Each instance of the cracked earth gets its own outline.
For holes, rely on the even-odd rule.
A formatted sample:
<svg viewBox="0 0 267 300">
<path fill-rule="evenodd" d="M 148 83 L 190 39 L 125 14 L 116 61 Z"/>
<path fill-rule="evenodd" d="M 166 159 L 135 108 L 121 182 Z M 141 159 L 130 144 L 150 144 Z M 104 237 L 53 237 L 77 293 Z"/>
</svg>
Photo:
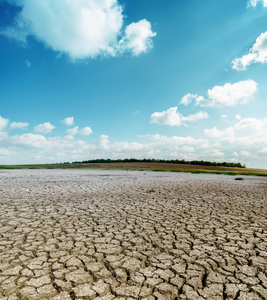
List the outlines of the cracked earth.
<svg viewBox="0 0 267 300">
<path fill-rule="evenodd" d="M 267 299 L 267 205 L 267 177 L 244 177 L 244 181 L 235 181 L 233 176 L 158 172 L 86 170 L 9 170 L 0 172 L 0 299 L 148 299 Z"/>
</svg>

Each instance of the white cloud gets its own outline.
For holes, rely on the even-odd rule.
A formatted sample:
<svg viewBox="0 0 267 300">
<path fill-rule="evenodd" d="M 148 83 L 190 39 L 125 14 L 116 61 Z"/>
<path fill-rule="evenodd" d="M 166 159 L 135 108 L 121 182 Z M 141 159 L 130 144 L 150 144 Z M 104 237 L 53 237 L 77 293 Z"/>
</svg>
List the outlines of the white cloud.
<svg viewBox="0 0 267 300">
<path fill-rule="evenodd" d="M 266 63 L 267 61 L 267 31 L 263 33 L 256 39 L 256 43 L 253 46 L 249 51 L 249 53 L 245 55 L 240 58 L 237 58 L 232 61 L 233 66 L 232 68 L 239 71 L 246 70 L 247 66 L 248 66 L 253 63 Z"/>
<path fill-rule="evenodd" d="M 254 7 L 259 3 L 261 2 L 264 7 L 267 7 L 267 0 L 249 0 L 248 2 L 248 6 L 253 6 Z"/>
<path fill-rule="evenodd" d="M 71 128 L 75 134 L 63 137 L 59 136 L 47 137 L 39 133 L 29 133 L 18 135 L 9 135 L 7 131 L 0 131 L 0 164 L 33 163 L 61 162 L 66 161 L 86 160 L 92 158 L 128 158 L 132 157 L 141 158 L 161 158 L 170 159 L 230 161 L 244 163 L 248 166 L 254 167 L 267 168 L 267 118 L 258 119 L 254 118 L 244 118 L 246 119 L 234 120 L 235 124 L 229 127 L 221 129 L 215 127 L 205 130 L 205 138 L 201 137 L 195 138 L 191 136 L 167 136 L 158 134 L 138 136 L 143 140 L 126 141 L 128 140 L 112 142 L 107 135 L 100 135 L 99 142 L 91 144 L 84 140 L 77 138 L 77 135 L 90 132 L 90 127 L 79 128 L 78 126 Z M 181 122 L 185 122 L 183 118 L 190 122 L 200 117 L 191 117 L 196 115 L 185 116 L 181 116 Z M 3 129 L 8 129 L 8 119 L 1 118 L 6 120 Z"/>
<path fill-rule="evenodd" d="M 108 149 L 109 147 L 109 137 L 106 135 L 101 135 L 100 138 L 100 143 L 99 143 L 101 148 Z"/>
<path fill-rule="evenodd" d="M 196 107 L 198 105 L 202 105 L 202 103 L 205 103 L 205 98 L 202 96 L 198 96 L 196 99 Z"/>
<path fill-rule="evenodd" d="M 0 141 L 7 138 L 8 137 L 8 133 L 5 131 L 0 131 Z"/>
<path fill-rule="evenodd" d="M 241 150 L 240 155 L 243 156 L 247 158 L 252 156 L 251 152 L 247 151 L 242 151 Z"/>
<path fill-rule="evenodd" d="M 233 151 L 232 156 L 237 157 L 240 155 L 236 152 L 234 152 Z"/>
<path fill-rule="evenodd" d="M 123 38 L 119 43 L 118 49 L 121 51 L 127 51 L 132 52 L 134 56 L 137 56 L 144 52 L 147 52 L 153 45 L 152 37 L 153 38 L 157 34 L 151 31 L 151 24 L 145 19 L 142 20 L 136 23 L 132 23 L 126 27 L 125 32 L 125 34 Z"/>
<path fill-rule="evenodd" d="M 177 111 L 177 107 L 171 107 L 173 108 L 169 108 L 167 111 L 159 112 L 154 112 L 151 116 L 151 123 L 159 124 L 164 125 L 174 126 L 178 126 L 182 125 L 182 115 L 178 112 Z"/>
<path fill-rule="evenodd" d="M 68 126 L 72 126 L 74 123 L 74 117 L 68 117 L 62 120 L 63 125 L 64 124 Z"/>
<path fill-rule="evenodd" d="M 184 116 L 178 112 L 177 111 L 177 106 L 175 107 L 170 108 L 166 111 L 160 112 L 154 112 L 151 116 L 151 123 L 173 126 L 179 126 L 184 125 L 184 122 L 194 122 L 198 120 L 205 119 L 209 117 L 208 113 L 200 111 L 195 114 L 192 114 L 188 116 Z"/>
<path fill-rule="evenodd" d="M 4 130 L 7 126 L 9 122 L 9 120 L 4 118 L 0 116 L 0 130 Z"/>
<path fill-rule="evenodd" d="M 240 81 L 233 84 L 227 83 L 223 86 L 216 86 L 208 90 L 208 94 L 209 98 L 205 104 L 207 106 L 233 106 L 239 104 L 244 104 L 248 102 L 254 95 L 257 90 L 257 83 L 252 80 L 246 80 L 244 81 Z"/>
<path fill-rule="evenodd" d="M 24 129 L 22 130 L 28 129 L 26 128 L 30 125 L 29 124 L 28 122 L 13 122 L 9 125 L 10 129 Z"/>
<path fill-rule="evenodd" d="M 225 153 L 229 153 L 229 157 L 239 157 L 240 162 L 245 164 L 250 167 L 267 168 L 266 158 L 265 153 L 263 149 L 267 149 L 267 118 L 260 119 L 252 118 L 244 118 L 246 119 L 241 119 L 234 125 L 219 131 L 216 127 L 209 129 L 204 130 L 204 134 L 209 137 L 215 139 L 215 144 L 221 151 Z"/>
<path fill-rule="evenodd" d="M 232 161 L 237 162 L 237 158 L 240 158 L 241 163 L 252 164 L 252 166 L 267 167 L 266 163 L 267 143 L 266 135 L 260 135 L 260 128 L 256 127 L 257 132 L 249 136 L 242 137 L 243 131 L 247 134 L 247 130 L 238 130 L 239 121 L 236 125 L 222 130 L 213 130 L 213 135 L 216 140 L 212 142 L 203 138 L 196 138 L 189 136 L 167 136 L 158 134 L 141 136 L 142 141 L 128 141 L 110 142 L 108 135 L 101 135 L 98 143 L 93 144 L 77 139 L 75 135 L 70 138 L 57 136 L 48 138 L 40 134 L 27 133 L 25 134 L 8 136 L 6 132 L 2 135 L 0 134 L 1 143 L 0 154 L 0 163 L 40 163 L 85 160 L 92 158 L 128 158 L 132 157 L 141 158 L 158 158 L 173 159 L 223 161 Z M 259 120 L 262 127 L 266 129 L 265 121 Z"/>
<path fill-rule="evenodd" d="M 92 134 L 92 129 L 89 127 L 84 127 L 83 129 L 79 130 L 79 134 L 82 135 L 87 136 L 91 134 Z"/>
<path fill-rule="evenodd" d="M 197 94 L 193 94 L 189 93 L 184 96 L 183 97 L 181 100 L 179 104 L 182 104 L 187 106 L 189 104 L 199 96 Z"/>
<path fill-rule="evenodd" d="M 74 127 L 70 129 L 68 129 L 67 128 L 66 133 L 73 136 L 74 135 L 78 134 L 79 127 L 77 126 Z"/>
<path fill-rule="evenodd" d="M 40 124 L 34 127 L 33 131 L 35 132 L 33 133 L 43 134 L 47 134 L 52 132 L 52 130 L 56 128 L 56 127 L 51 124 L 50 122 L 45 122 L 47 123 Z"/>
<path fill-rule="evenodd" d="M 66 130 L 66 133 L 71 136 L 78 135 L 88 136 L 88 135 L 92 134 L 92 129 L 89 127 L 85 127 L 81 129 L 80 130 L 78 126 L 76 126 L 70 129 Z"/>
<path fill-rule="evenodd" d="M 265 147 L 261 149 L 257 152 L 261 154 L 266 154 L 267 156 L 267 147 Z"/>
<path fill-rule="evenodd" d="M 237 120 L 241 120 L 242 118 L 240 114 L 236 114 L 235 117 Z"/>
<path fill-rule="evenodd" d="M 12 151 L 2 148 L 0 148 L 0 156 L 8 156 L 12 154 Z"/>
<path fill-rule="evenodd" d="M 123 6 L 119 4 L 117 0 L 63 0 L 59 1 L 49 0 L 43 1 L 21 0 L 15 0 L 11 2 L 22 9 L 17 16 L 15 25 L 4 29 L 1 33 L 11 38 L 26 42 L 28 36 L 32 36 L 43 43 L 50 48 L 61 53 L 66 53 L 74 60 L 88 58 L 93 58 L 99 55 L 108 55 L 113 56 L 126 51 L 138 55 L 149 50 L 152 45 L 152 38 L 157 34 L 151 31 L 151 25 L 146 19 L 132 23 L 124 28 Z"/>
<path fill-rule="evenodd" d="M 244 118 L 246 119 L 242 119 L 234 126 L 235 130 L 240 131 L 244 131 L 248 134 L 250 130 L 254 135 L 258 135 L 266 138 L 267 141 L 267 118 L 262 119 L 250 118 Z"/>
<path fill-rule="evenodd" d="M 207 112 L 200 111 L 194 114 L 192 114 L 188 116 L 182 116 L 182 121 L 187 122 L 195 122 L 202 119 L 207 119 L 209 116 Z"/>
<path fill-rule="evenodd" d="M 15 135 L 10 137 L 10 142 L 12 146 L 27 147 L 34 148 L 38 148 L 45 147 L 46 142 L 46 138 L 43 136 L 39 134 L 26 133 L 26 134 L 19 135 Z"/>
<path fill-rule="evenodd" d="M 230 116 L 224 114 L 219 117 L 222 119 L 228 119 L 229 117 Z"/>
<path fill-rule="evenodd" d="M 215 138 L 223 137 L 232 138 L 234 135 L 234 131 L 232 127 L 230 127 L 226 129 L 221 131 L 216 128 L 218 127 L 214 127 L 211 129 L 206 129 L 204 130 L 204 134 L 210 137 Z"/>
<path fill-rule="evenodd" d="M 214 128 L 204 130 L 204 134 L 210 137 L 219 139 L 220 144 L 234 145 L 237 147 L 235 148 L 241 147 L 246 148 L 244 147 L 258 148 L 258 147 L 262 148 L 266 144 L 267 146 L 267 118 L 262 119 L 250 118 L 240 119 L 235 125 L 222 130 L 218 130 L 217 127 L 212 127 Z"/>
<path fill-rule="evenodd" d="M 143 144 L 136 142 L 132 142 L 124 141 L 122 142 L 117 142 L 112 145 L 112 150 L 118 152 L 126 152 L 130 151 L 131 152 L 135 151 L 139 151 L 145 148 L 146 146 Z"/>
<path fill-rule="evenodd" d="M 227 82 L 222 86 L 215 86 L 211 89 L 209 89 L 207 93 L 208 97 L 206 99 L 202 96 L 198 96 L 197 94 L 186 94 L 182 99 L 180 103 L 186 105 L 190 104 L 195 99 L 195 106 L 208 107 L 212 107 L 233 106 L 239 104 L 244 104 L 248 102 L 248 101 L 252 99 L 257 90 L 257 84 L 254 80 L 248 79 L 249 80 L 240 81 L 232 84 Z"/>
</svg>

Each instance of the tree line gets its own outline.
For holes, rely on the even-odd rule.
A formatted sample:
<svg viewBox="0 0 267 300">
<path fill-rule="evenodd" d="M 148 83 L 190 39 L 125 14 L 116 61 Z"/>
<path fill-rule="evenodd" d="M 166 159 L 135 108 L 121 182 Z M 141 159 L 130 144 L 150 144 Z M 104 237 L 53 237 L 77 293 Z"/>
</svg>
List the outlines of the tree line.
<svg viewBox="0 0 267 300">
<path fill-rule="evenodd" d="M 227 162 L 214 162 L 199 160 L 188 161 L 184 160 L 180 160 L 176 159 L 176 160 L 155 159 L 141 159 L 131 158 L 128 158 L 124 159 L 93 159 L 82 161 L 76 161 L 72 162 L 73 164 L 94 163 L 108 163 L 137 162 L 145 162 L 149 163 L 153 162 L 160 163 L 164 163 L 185 164 L 198 165 L 215 166 L 231 167 L 242 168 L 246 168 L 245 163 L 243 166 L 241 163 Z M 66 161 L 64 164 L 68 164 Z"/>
</svg>

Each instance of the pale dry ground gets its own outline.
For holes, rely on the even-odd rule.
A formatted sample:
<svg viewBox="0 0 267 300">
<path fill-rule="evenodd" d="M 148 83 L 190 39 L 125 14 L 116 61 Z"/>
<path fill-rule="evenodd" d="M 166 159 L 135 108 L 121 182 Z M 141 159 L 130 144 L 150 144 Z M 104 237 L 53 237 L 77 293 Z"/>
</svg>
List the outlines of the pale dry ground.
<svg viewBox="0 0 267 300">
<path fill-rule="evenodd" d="M 127 171 L 79 170 L 9 170 L 0 172 L 0 299 L 182 299 L 267 299 L 267 282 L 266 275 L 267 253 L 267 205 L 267 178 L 243 176 L 245 181 L 235 181 L 233 176 L 218 175 Z"/>
</svg>

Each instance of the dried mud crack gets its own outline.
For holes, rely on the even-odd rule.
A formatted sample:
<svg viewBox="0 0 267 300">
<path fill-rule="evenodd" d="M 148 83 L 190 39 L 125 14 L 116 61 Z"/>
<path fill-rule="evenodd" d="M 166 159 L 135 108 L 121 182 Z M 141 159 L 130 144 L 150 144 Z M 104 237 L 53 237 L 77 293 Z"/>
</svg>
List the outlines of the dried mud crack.
<svg viewBox="0 0 267 300">
<path fill-rule="evenodd" d="M 242 181 L 235 181 L 233 176 L 218 175 L 127 171 L 81 170 L 6 170 L 0 172 L 0 299 L 128 299 L 191 299 L 267 299 L 267 178 L 247 177 Z"/>
</svg>

